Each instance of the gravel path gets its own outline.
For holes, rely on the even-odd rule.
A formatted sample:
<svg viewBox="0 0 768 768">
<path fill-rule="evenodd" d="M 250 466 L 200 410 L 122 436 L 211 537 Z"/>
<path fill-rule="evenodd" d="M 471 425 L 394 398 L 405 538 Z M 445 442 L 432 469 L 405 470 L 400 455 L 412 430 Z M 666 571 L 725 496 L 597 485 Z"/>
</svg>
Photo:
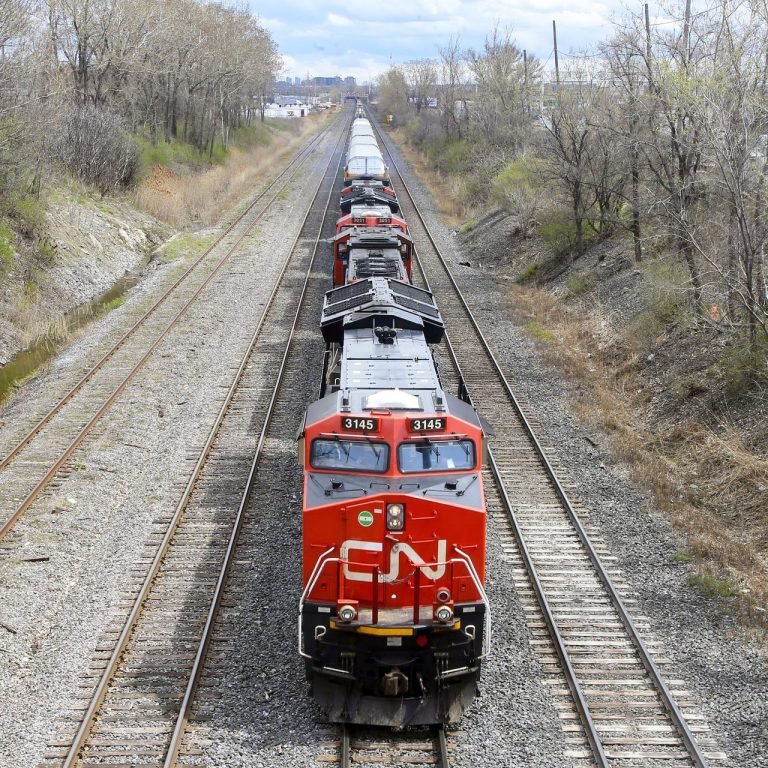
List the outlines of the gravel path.
<svg viewBox="0 0 768 768">
<path fill-rule="evenodd" d="M 54 721 L 73 705 L 79 681 L 89 666 L 95 642 L 109 624 L 111 611 L 131 581 L 128 569 L 141 554 L 153 519 L 170 513 L 218 409 L 219 405 L 302 220 L 295 214 L 311 199 L 336 137 L 328 135 L 273 211 L 260 222 L 258 228 L 144 368 L 136 385 L 127 390 L 74 459 L 77 470 L 59 483 L 18 526 L 0 564 L 0 655 L 6 663 L 0 664 L 0 731 L 4 736 L 0 750 L 0 767 L 35 766 L 55 730 Z M 94 357 L 107 339 L 119 334 L 136 305 L 147 301 L 180 267 L 159 265 L 123 307 L 99 321 L 51 367 L 50 373 L 10 404 L 3 415 L 10 425 L 27 407 L 36 410 L 81 370 L 84 360 Z M 31 557 L 50 558 L 32 563 Z"/>
<path fill-rule="evenodd" d="M 634 612 L 648 617 L 654 635 L 675 662 L 664 669 L 668 678 L 682 679 L 705 716 L 718 746 L 728 755 L 728 765 L 753 768 L 768 766 L 768 665 L 756 648 L 743 641 L 736 619 L 729 615 L 727 601 L 706 598 L 687 584 L 688 567 L 672 558 L 684 548 L 668 523 L 640 490 L 629 481 L 627 470 L 586 438 L 595 438 L 580 427 L 568 409 L 572 388 L 541 360 L 530 337 L 507 316 L 512 299 L 507 279 L 458 264 L 465 259 L 458 236 L 442 224 L 437 206 L 418 179 L 397 161 L 434 235 L 509 380 L 539 424 L 541 441 L 557 458 L 562 478 L 577 489 L 578 498 L 591 513 L 591 531 L 602 534 L 639 602 Z"/>
</svg>

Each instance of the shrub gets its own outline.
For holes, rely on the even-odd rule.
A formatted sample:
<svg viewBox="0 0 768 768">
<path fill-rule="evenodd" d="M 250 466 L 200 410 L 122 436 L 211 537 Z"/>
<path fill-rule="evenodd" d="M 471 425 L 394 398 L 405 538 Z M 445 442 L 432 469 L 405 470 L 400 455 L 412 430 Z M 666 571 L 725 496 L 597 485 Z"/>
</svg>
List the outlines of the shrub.
<svg viewBox="0 0 768 768">
<path fill-rule="evenodd" d="M 139 156 L 137 146 L 127 134 L 122 120 L 117 116 L 92 106 L 76 106 L 63 112 L 53 145 L 53 155 L 76 176 L 87 183 L 94 184 L 103 195 L 129 185 L 133 180 L 138 168 Z"/>
<path fill-rule="evenodd" d="M 541 263 L 537 261 L 533 261 L 521 270 L 517 277 L 518 282 L 524 282 L 532 280 L 537 276 L 541 268 Z"/>
<path fill-rule="evenodd" d="M 720 359 L 713 367 L 713 372 L 719 375 L 724 384 L 724 391 L 727 397 L 736 399 L 746 394 L 760 386 L 768 386 L 768 347 L 765 343 L 765 339 L 758 340 L 758 344 L 752 346 L 747 339 L 737 339 L 725 348 Z"/>
<path fill-rule="evenodd" d="M 0 223 L 0 271 L 5 272 L 10 268 L 13 262 L 15 251 L 13 247 L 14 237 L 13 233 L 6 223 Z"/>
<path fill-rule="evenodd" d="M 567 278 L 566 282 L 567 296 L 572 297 L 582 294 L 590 290 L 595 285 L 595 279 L 593 275 L 585 275 L 577 273 L 573 273 Z"/>
<path fill-rule="evenodd" d="M 46 237 L 37 241 L 37 250 L 38 260 L 44 265 L 51 266 L 55 263 L 56 257 L 56 248 L 55 243 Z"/>
<path fill-rule="evenodd" d="M 576 237 L 576 231 L 575 224 L 566 211 L 560 209 L 549 212 L 546 219 L 538 226 L 538 232 L 544 242 L 555 254 L 560 255 L 569 250 L 575 241 Z"/>
<path fill-rule="evenodd" d="M 525 236 L 529 236 L 536 223 L 537 217 L 543 203 L 543 191 L 539 182 L 540 172 L 540 161 L 535 157 L 523 155 L 509 165 L 493 179 L 491 190 L 492 199 L 501 207 L 517 218 L 521 232 Z"/>
<path fill-rule="evenodd" d="M 30 198 L 14 197 L 11 202 L 11 214 L 18 224 L 18 229 L 24 237 L 32 238 L 44 229 L 45 221 L 45 205 L 35 198 Z"/>
</svg>

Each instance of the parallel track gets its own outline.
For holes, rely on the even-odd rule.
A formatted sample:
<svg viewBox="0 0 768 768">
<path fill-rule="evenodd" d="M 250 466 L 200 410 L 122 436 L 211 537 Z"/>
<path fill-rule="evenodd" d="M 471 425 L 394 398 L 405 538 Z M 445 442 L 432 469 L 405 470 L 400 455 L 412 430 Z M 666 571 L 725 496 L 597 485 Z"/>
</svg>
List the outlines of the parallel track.
<svg viewBox="0 0 768 768">
<path fill-rule="evenodd" d="M 437 727 L 395 732 L 389 729 L 362 728 L 345 725 L 340 727 L 339 745 L 337 751 L 340 768 L 350 768 L 357 764 L 392 766 L 403 766 L 431 768 L 450 768 L 448 744 L 444 727 Z"/>
<path fill-rule="evenodd" d="M 107 637 L 92 685 L 94 690 L 75 736 L 61 754 L 66 737 L 55 742 L 43 765 L 66 766 L 132 764 L 173 766 L 184 751 L 183 740 L 196 687 L 204 664 L 222 593 L 235 553 L 237 541 L 292 343 L 342 154 L 343 130 L 311 205 L 229 391 L 209 438 L 143 581 L 132 597 L 127 617 L 115 629 L 116 641 Z"/>
<path fill-rule="evenodd" d="M 165 292 L 44 416 L 33 424 L 0 461 L 0 495 L 4 501 L 0 506 L 0 540 L 7 536 L 22 516 L 59 473 L 65 472 L 76 450 L 198 298 L 236 252 L 238 247 L 297 175 L 307 159 L 314 153 L 330 127 L 314 138 L 289 164 L 245 209 L 203 254 L 197 258 Z"/>
<path fill-rule="evenodd" d="M 573 731 L 574 716 L 583 736 L 569 737 L 566 755 L 578 765 L 660 767 L 707 766 L 709 760 L 725 758 L 709 744 L 707 754 L 699 745 L 680 708 L 628 612 L 619 591 L 535 435 L 530 422 L 498 364 L 404 180 L 398 170 L 387 138 L 379 131 L 381 143 L 390 156 L 390 171 L 412 235 L 420 247 L 416 262 L 438 300 L 449 337 L 446 345 L 461 389 L 471 396 L 473 404 L 496 426 L 488 473 L 489 511 L 507 522 L 511 555 L 517 550 L 525 569 L 525 580 L 534 594 L 542 622 L 533 631 L 545 630 L 554 654 L 546 669 L 565 683 L 552 685 L 553 693 L 571 701 L 576 713 L 565 705 L 561 714 L 567 731 Z"/>
</svg>

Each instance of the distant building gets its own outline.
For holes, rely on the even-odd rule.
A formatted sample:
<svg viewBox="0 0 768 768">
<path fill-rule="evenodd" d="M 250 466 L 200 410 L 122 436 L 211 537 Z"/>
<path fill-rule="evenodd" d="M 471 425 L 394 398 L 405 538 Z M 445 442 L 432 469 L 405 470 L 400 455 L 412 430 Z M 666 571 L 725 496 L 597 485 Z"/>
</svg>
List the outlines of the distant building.
<svg viewBox="0 0 768 768">
<path fill-rule="evenodd" d="M 344 85 L 348 88 L 354 88 L 356 85 L 356 81 L 355 77 L 351 76 L 349 76 L 344 78 Z"/>
<path fill-rule="evenodd" d="M 342 84 L 342 78 L 339 76 L 335 76 L 331 77 L 313 77 L 309 84 L 316 86 L 338 86 Z"/>
<path fill-rule="evenodd" d="M 301 98 L 296 96 L 281 96 L 279 95 L 274 97 L 274 101 L 265 107 L 265 117 L 284 118 L 302 118 L 309 114 L 313 107 Z"/>
</svg>

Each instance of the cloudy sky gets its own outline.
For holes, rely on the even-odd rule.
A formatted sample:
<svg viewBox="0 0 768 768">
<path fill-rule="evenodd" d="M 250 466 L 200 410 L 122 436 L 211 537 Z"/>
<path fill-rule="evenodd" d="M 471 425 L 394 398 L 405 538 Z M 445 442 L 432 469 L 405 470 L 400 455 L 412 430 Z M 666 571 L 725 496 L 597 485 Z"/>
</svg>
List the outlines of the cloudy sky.
<svg viewBox="0 0 768 768">
<path fill-rule="evenodd" d="M 621 0 L 355 0 L 322 2 L 318 0 L 250 0 L 251 9 L 271 32 L 285 61 L 283 75 L 305 77 L 308 73 L 313 76 L 353 75 L 360 81 L 374 78 L 390 65 L 418 58 L 437 58 L 438 50 L 452 35 L 459 36 L 462 48 L 480 48 L 486 35 L 497 23 L 510 29 L 519 45 L 546 62 L 552 55 L 552 19 L 557 21 L 559 49 L 564 52 L 582 49 L 607 35 L 611 15 L 621 13 Z M 642 8 L 641 0 L 631 0 L 638 8 Z"/>
</svg>

